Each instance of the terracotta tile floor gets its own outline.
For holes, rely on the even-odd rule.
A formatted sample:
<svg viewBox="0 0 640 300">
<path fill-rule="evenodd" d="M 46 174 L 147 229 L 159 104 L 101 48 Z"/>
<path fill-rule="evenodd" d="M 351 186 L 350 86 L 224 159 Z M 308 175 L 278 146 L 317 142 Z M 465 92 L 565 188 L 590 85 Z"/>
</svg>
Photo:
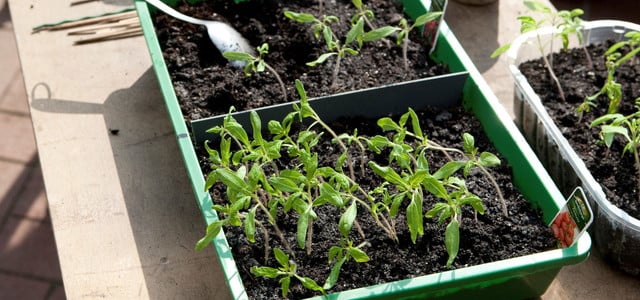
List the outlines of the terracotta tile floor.
<svg viewBox="0 0 640 300">
<path fill-rule="evenodd" d="M 0 141 L 0 185 L 0 299 L 66 299 L 64 291 L 59 263 L 41 174 L 25 90 L 12 27 L 6 0 L 0 0 Z"/>
</svg>

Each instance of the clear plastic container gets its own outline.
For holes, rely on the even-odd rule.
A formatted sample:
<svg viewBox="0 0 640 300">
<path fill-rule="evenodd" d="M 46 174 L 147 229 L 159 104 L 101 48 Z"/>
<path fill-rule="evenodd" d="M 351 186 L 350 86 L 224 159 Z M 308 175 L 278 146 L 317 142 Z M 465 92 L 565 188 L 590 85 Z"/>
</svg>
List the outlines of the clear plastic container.
<svg viewBox="0 0 640 300">
<path fill-rule="evenodd" d="M 514 109 L 517 124 L 523 132 L 526 138 L 562 192 L 567 196 L 578 184 L 582 186 L 594 210 L 595 218 L 591 230 L 596 246 L 605 259 L 625 272 L 636 275 L 640 274 L 640 220 L 634 218 L 608 201 L 604 192 L 598 183 L 550 117 L 538 96 L 518 68 L 519 64 L 525 61 L 541 58 L 535 47 L 527 44 L 535 43 L 537 33 L 546 43 L 558 29 L 549 27 L 523 34 L 513 42 L 508 54 L 509 68 L 515 81 Z M 584 22 L 583 36 L 587 44 L 594 44 L 604 42 L 609 39 L 622 40 L 627 31 L 640 31 L 640 25 L 616 20 L 602 20 L 598 21 Z M 555 51 L 559 50 L 560 43 L 557 39 Z"/>
</svg>

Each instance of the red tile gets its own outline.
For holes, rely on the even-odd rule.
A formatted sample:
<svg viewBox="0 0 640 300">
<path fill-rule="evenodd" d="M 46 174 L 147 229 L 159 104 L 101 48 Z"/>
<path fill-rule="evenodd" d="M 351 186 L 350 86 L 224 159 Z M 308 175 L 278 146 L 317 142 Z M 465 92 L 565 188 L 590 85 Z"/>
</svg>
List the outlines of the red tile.
<svg viewBox="0 0 640 300">
<path fill-rule="evenodd" d="M 0 66 L 2 66 L 0 73 L 0 94 L 2 94 L 6 89 L 8 85 L 20 69 L 19 57 L 14 35 L 13 30 L 0 27 Z"/>
<path fill-rule="evenodd" d="M 16 196 L 14 208 L 12 212 L 13 216 L 20 216 L 27 217 L 31 219 L 45 220 L 48 215 L 48 204 L 45 192 L 41 168 L 38 166 L 32 170 L 31 174 L 20 193 Z"/>
<path fill-rule="evenodd" d="M 23 78 L 21 72 L 17 72 L 11 82 L 10 82 L 3 94 L 0 94 L 0 110 L 3 110 L 17 113 L 27 115 L 29 114 L 29 106 Z"/>
<path fill-rule="evenodd" d="M 58 257 L 52 229 L 51 225 L 46 222 L 35 221 L 23 218 L 9 217 L 8 221 L 0 233 L 0 270 L 8 271 L 13 273 L 26 274 L 60 282 L 62 280 Z"/>
<path fill-rule="evenodd" d="M 28 117 L 9 114 L 0 112 L 0 142 L 0 158 L 3 158 L 15 160 L 27 163 L 32 160 L 36 153 L 36 146 L 31 119 Z"/>
<path fill-rule="evenodd" d="M 50 284 L 46 282 L 32 280 L 12 275 L 8 275 L 0 273 L 0 298 L 5 299 L 38 299 L 36 300 L 44 299 L 50 287 Z"/>
<path fill-rule="evenodd" d="M 10 208 L 15 201 L 16 197 L 22 186 L 27 180 L 27 173 L 30 169 L 26 165 L 12 162 L 0 161 L 0 220 L 4 219 L 4 216 L 9 213 Z"/>
</svg>

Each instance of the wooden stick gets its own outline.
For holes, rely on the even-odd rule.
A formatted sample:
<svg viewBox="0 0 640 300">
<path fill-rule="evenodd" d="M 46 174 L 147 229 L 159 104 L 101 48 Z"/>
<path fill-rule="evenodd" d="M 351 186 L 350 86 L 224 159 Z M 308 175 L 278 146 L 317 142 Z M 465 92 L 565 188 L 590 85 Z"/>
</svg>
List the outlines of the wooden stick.
<svg viewBox="0 0 640 300">
<path fill-rule="evenodd" d="M 87 25 L 103 23 L 112 22 L 132 18 L 137 18 L 137 14 L 135 10 L 115 15 L 111 15 L 82 20 L 65 23 L 40 29 L 41 30 L 47 30 L 51 31 L 58 30 L 73 28 L 82 26 Z"/>
<path fill-rule="evenodd" d="M 80 0 L 76 1 L 72 1 L 70 4 L 70 6 L 81 5 L 79 4 L 84 4 L 96 1 L 100 1 L 98 0 Z"/>
<path fill-rule="evenodd" d="M 96 25 L 89 27 L 68 32 L 67 35 L 77 35 L 94 34 L 98 31 L 104 29 L 113 29 L 123 27 L 128 27 L 131 25 L 135 25 L 140 26 L 139 20 L 136 18 L 130 18 L 113 23 L 101 24 Z"/>
<path fill-rule="evenodd" d="M 77 45 L 104 41 L 124 38 L 129 37 L 137 36 L 143 33 L 141 28 L 134 28 L 130 29 L 127 29 L 99 35 L 90 38 L 78 40 L 74 42 L 74 45 Z"/>
</svg>

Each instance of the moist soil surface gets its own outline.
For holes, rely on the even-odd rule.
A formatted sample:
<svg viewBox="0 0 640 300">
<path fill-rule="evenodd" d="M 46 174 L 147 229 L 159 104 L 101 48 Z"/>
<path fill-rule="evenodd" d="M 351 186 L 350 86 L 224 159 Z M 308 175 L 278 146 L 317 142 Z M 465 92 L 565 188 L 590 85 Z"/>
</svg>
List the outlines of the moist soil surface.
<svg viewBox="0 0 640 300">
<path fill-rule="evenodd" d="M 480 171 L 472 171 L 465 180 L 467 188 L 482 199 L 486 210 L 484 215 L 477 214 L 477 222 L 470 207 L 463 207 L 460 234 L 460 251 L 451 269 L 456 269 L 535 253 L 555 248 L 557 244 L 549 228 L 541 221 L 540 212 L 533 209 L 512 184 L 512 170 L 501 157 L 502 165 L 490 168 L 490 172 L 495 176 L 507 202 L 508 216 L 504 216 L 494 188 Z M 359 205 L 357 219 L 364 230 L 368 244 L 362 248 L 371 259 L 368 263 L 357 263 L 350 261 L 343 266 L 338 283 L 330 292 L 341 291 L 376 284 L 411 278 L 427 274 L 449 270 L 445 265 L 448 257 L 444 242 L 444 232 L 446 224 L 438 225 L 435 219 L 424 219 L 424 235 L 412 243 L 405 219 L 406 199 L 396 220 L 399 243 L 394 243 L 374 222 L 367 210 Z M 286 217 L 281 209 L 278 213 L 278 224 L 295 252 L 297 269 L 301 275 L 310 277 L 322 285 L 329 274 L 331 265 L 327 264 L 327 254 L 330 247 L 338 244 L 339 233 L 338 227 L 341 211 L 329 204 L 315 208 L 319 218 L 313 222 L 313 250 L 310 255 L 296 246 L 297 213 L 291 211 Z M 247 241 L 242 227 L 225 227 L 225 233 L 249 296 L 254 299 L 276 299 L 281 297 L 278 280 L 254 277 L 249 271 L 252 266 L 279 266 L 273 257 L 264 263 L 264 239 L 260 228 L 256 234 L 256 243 L 252 244 Z M 477 147 L 482 151 L 497 153 L 482 131 L 482 126 L 473 116 L 459 108 L 418 111 L 424 133 L 440 145 L 462 149 L 462 133 L 467 132 L 475 137 Z M 375 120 L 357 119 L 341 119 L 331 125 L 335 132 L 352 132 L 356 127 L 360 136 L 384 135 L 376 124 Z M 342 151 L 325 135 L 314 149 L 319 155 L 319 166 L 333 166 Z M 355 166 L 373 161 L 383 166 L 388 165 L 389 150 L 377 154 L 367 151 L 363 156 L 352 144 L 350 151 Z M 363 176 L 358 172 L 356 181 L 367 191 L 381 184 L 382 179 L 367 168 Z M 449 160 L 439 151 L 427 151 L 430 172 L 434 172 Z M 315 295 L 304 288 L 299 282 L 292 280 L 289 298 L 296 299 Z M 212 196 L 215 203 L 222 204 L 225 200 L 225 187 L 218 182 L 212 189 Z M 439 200 L 425 191 L 423 205 L 425 214 Z M 284 248 L 269 225 L 270 247 Z M 301 163 L 295 159 L 282 159 L 277 163 L 285 168 Z M 364 241 L 353 227 L 350 236 L 356 246 Z M 201 157 L 203 165 L 207 164 L 206 155 Z M 461 171 L 455 175 L 463 178 Z"/>
<path fill-rule="evenodd" d="M 561 83 L 567 101 L 562 101 L 545 68 L 541 59 L 522 63 L 519 67 L 535 91 L 540 97 L 550 116 L 595 178 L 601 185 L 609 201 L 635 218 L 640 219 L 638 175 L 634 167 L 634 159 L 632 153 L 622 154 L 625 143 L 618 135 L 609 151 L 599 138 L 600 127 L 588 128 L 592 121 L 606 113 L 610 101 L 604 94 L 597 99 L 597 106 L 580 118 L 575 111 L 585 98 L 598 92 L 606 80 L 607 76 L 604 53 L 613 42 L 603 44 L 589 46 L 588 50 L 593 60 L 593 69 L 588 65 L 584 50 L 576 49 L 554 54 L 553 68 Z M 620 66 L 615 73 L 615 81 L 621 84 L 623 97 L 618 112 L 627 115 L 637 111 L 634 99 L 640 97 L 640 56 Z"/>
<path fill-rule="evenodd" d="M 256 47 L 265 43 L 269 43 L 269 52 L 263 59 L 279 73 L 286 88 L 287 98 L 285 99 L 275 76 L 268 71 L 246 76 L 241 69 L 232 67 L 221 55 L 210 40 L 205 27 L 186 23 L 159 12 L 154 14 L 154 25 L 178 100 L 187 121 L 228 113 L 231 106 L 240 111 L 299 99 L 294 87 L 294 79 L 300 79 L 304 84 L 310 98 L 448 73 L 447 67 L 434 62 L 427 56 L 428 52 L 416 30 L 412 31 L 408 52 L 409 69 L 405 71 L 401 45 L 397 46 L 394 39 L 365 43 L 357 56 L 348 55 L 341 60 L 336 89 L 331 87 L 335 59 L 331 58 L 324 63 L 315 67 L 309 67 L 305 63 L 313 61 L 326 51 L 326 45 L 322 40 L 315 38 L 311 25 L 298 23 L 285 17 L 283 11 L 304 12 L 319 15 L 317 1 L 298 1 L 254 0 L 236 5 L 229 1 L 208 1 L 202 4 L 192 6 L 187 4 L 178 5 L 177 9 L 187 15 L 207 20 L 216 20 L 228 22 Z M 343 22 L 331 24 L 337 37 L 344 37 L 350 26 L 350 19 L 356 11 L 350 1 L 344 0 L 324 1 L 324 14 L 337 16 Z M 365 1 L 365 6 L 374 12 L 375 18 L 371 21 L 375 27 L 397 24 L 404 16 L 401 9 L 391 1 Z"/>
</svg>

